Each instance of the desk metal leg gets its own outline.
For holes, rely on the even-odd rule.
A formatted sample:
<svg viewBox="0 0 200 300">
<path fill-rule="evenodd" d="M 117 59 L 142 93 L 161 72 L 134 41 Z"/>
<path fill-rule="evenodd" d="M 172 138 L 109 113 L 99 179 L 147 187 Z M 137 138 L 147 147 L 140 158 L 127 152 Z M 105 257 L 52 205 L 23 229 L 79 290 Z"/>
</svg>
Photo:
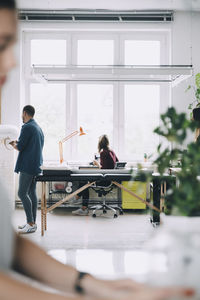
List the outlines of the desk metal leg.
<svg viewBox="0 0 200 300">
<path fill-rule="evenodd" d="M 44 236 L 44 203 L 45 193 L 44 195 L 45 191 L 44 192 L 45 185 L 43 181 L 42 183 L 42 189 L 41 204 L 41 235 Z"/>
<path fill-rule="evenodd" d="M 165 200 L 167 188 L 167 184 L 166 181 L 165 181 L 161 183 L 161 194 L 160 205 L 160 209 L 163 213 L 164 212 L 165 204 Z"/>
<path fill-rule="evenodd" d="M 47 231 L 47 206 L 46 191 L 46 182 L 44 182 L 44 230 Z"/>
<path fill-rule="evenodd" d="M 156 208 L 160 209 L 161 191 L 161 182 L 159 178 L 153 178 L 153 204 Z M 155 224 L 155 225 L 160 223 L 160 213 L 158 211 L 154 210 L 152 212 L 152 223 Z"/>
</svg>

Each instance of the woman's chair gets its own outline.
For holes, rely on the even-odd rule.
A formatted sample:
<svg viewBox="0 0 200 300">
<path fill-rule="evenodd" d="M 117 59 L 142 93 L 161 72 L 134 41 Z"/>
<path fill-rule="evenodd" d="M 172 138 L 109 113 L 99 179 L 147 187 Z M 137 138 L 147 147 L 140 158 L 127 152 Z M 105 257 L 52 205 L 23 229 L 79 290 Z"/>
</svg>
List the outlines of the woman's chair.
<svg viewBox="0 0 200 300">
<path fill-rule="evenodd" d="M 117 210 L 118 210 L 120 215 L 123 215 L 123 211 L 121 207 L 117 206 L 119 205 L 113 207 L 113 206 L 107 204 L 106 201 L 106 195 L 113 191 L 113 184 L 108 182 L 97 182 L 95 187 L 94 185 L 92 188 L 97 194 L 100 199 L 98 204 L 94 206 L 90 207 L 93 211 L 92 215 L 95 219 L 96 215 L 97 217 L 96 212 L 99 210 L 103 210 L 103 214 L 107 214 L 107 210 L 111 210 L 113 213 L 113 217 L 116 218 L 118 217 Z"/>
</svg>

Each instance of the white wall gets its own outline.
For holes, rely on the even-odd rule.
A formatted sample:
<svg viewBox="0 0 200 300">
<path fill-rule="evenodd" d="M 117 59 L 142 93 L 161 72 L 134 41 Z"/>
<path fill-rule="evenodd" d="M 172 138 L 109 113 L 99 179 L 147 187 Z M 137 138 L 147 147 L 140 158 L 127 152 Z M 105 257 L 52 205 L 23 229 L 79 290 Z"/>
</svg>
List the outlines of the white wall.
<svg viewBox="0 0 200 300">
<path fill-rule="evenodd" d="M 20 96 L 20 92 L 19 88 L 20 84 L 19 79 L 19 70 L 16 69 L 16 70 L 11 73 L 9 77 L 8 81 L 4 88 L 2 92 L 2 124 L 8 124 L 13 125 L 20 126 Z"/>
<path fill-rule="evenodd" d="M 165 9 L 180 10 L 190 10 L 191 8 L 200 10 L 200 0 L 152 0 L 124 0 L 122 1 L 112 0 L 80 0 L 25 0 L 17 0 L 19 8 L 24 9 L 83 9 L 108 9 L 127 10 L 131 9 L 135 10 L 162 9 L 167 10 Z M 117 6 L 116 4 L 117 1 Z"/>
<path fill-rule="evenodd" d="M 21 110 L 22 106 L 21 97 L 21 78 L 20 57 L 20 51 L 21 45 L 19 42 L 16 47 L 15 53 L 16 61 L 16 67 L 9 75 L 8 80 L 5 86 L 2 90 L 2 124 L 6 124 L 13 125 L 19 127 L 21 122 Z"/>
<path fill-rule="evenodd" d="M 190 13 L 182 13 L 178 12 L 175 16 L 175 21 L 172 28 L 172 64 L 193 64 L 194 68 L 194 74 L 200 72 L 200 57 L 199 53 L 200 47 L 200 37 L 199 33 L 200 23 L 200 13 L 196 12 Z M 172 90 L 172 105 L 176 107 L 179 112 L 183 111 L 189 113 L 187 108 L 193 96 L 192 92 L 185 93 L 185 90 L 189 84 L 194 83 L 194 77 L 183 82 Z"/>
</svg>

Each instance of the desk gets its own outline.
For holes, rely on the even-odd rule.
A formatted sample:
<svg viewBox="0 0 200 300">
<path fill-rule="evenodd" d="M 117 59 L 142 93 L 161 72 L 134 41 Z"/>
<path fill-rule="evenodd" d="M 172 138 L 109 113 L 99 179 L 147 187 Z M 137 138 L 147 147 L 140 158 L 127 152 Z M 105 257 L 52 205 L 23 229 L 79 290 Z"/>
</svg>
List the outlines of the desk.
<svg viewBox="0 0 200 300">
<path fill-rule="evenodd" d="M 112 182 L 112 184 L 125 191 L 131 195 L 137 198 L 148 206 L 152 209 L 152 222 L 159 222 L 160 206 L 160 181 L 160 177 L 155 175 L 150 171 L 146 170 L 144 171 L 153 176 L 153 192 L 154 190 L 153 204 L 148 202 L 132 192 L 121 184 L 122 181 L 141 180 L 140 174 L 134 174 L 134 180 L 130 169 L 117 170 L 119 169 L 106 170 L 100 169 L 82 170 L 63 168 L 56 167 L 58 168 L 43 168 L 43 174 L 36 177 L 36 181 L 41 182 L 42 184 L 41 209 L 41 235 L 43 236 L 45 231 L 47 230 L 47 214 L 51 211 L 59 206 L 63 203 L 69 200 L 84 190 L 95 185 L 99 181 L 105 181 Z M 83 186 L 64 198 L 53 205 L 47 208 L 46 189 L 46 183 L 56 181 L 83 182 L 88 182 Z"/>
</svg>

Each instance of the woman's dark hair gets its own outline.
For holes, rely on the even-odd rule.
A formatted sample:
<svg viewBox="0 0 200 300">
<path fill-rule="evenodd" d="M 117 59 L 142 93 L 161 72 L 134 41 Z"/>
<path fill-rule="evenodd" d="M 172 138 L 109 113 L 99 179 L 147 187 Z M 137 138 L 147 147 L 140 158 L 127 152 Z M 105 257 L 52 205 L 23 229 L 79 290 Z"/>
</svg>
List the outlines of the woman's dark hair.
<svg viewBox="0 0 200 300">
<path fill-rule="evenodd" d="M 16 4 L 15 0 L 0 0 L 0 9 L 5 9 L 3 8 L 14 10 L 16 9 Z"/>
<path fill-rule="evenodd" d="M 102 149 L 108 150 L 109 148 L 109 140 L 107 136 L 108 135 L 103 135 L 99 138 L 98 149 L 99 153 Z"/>
</svg>

